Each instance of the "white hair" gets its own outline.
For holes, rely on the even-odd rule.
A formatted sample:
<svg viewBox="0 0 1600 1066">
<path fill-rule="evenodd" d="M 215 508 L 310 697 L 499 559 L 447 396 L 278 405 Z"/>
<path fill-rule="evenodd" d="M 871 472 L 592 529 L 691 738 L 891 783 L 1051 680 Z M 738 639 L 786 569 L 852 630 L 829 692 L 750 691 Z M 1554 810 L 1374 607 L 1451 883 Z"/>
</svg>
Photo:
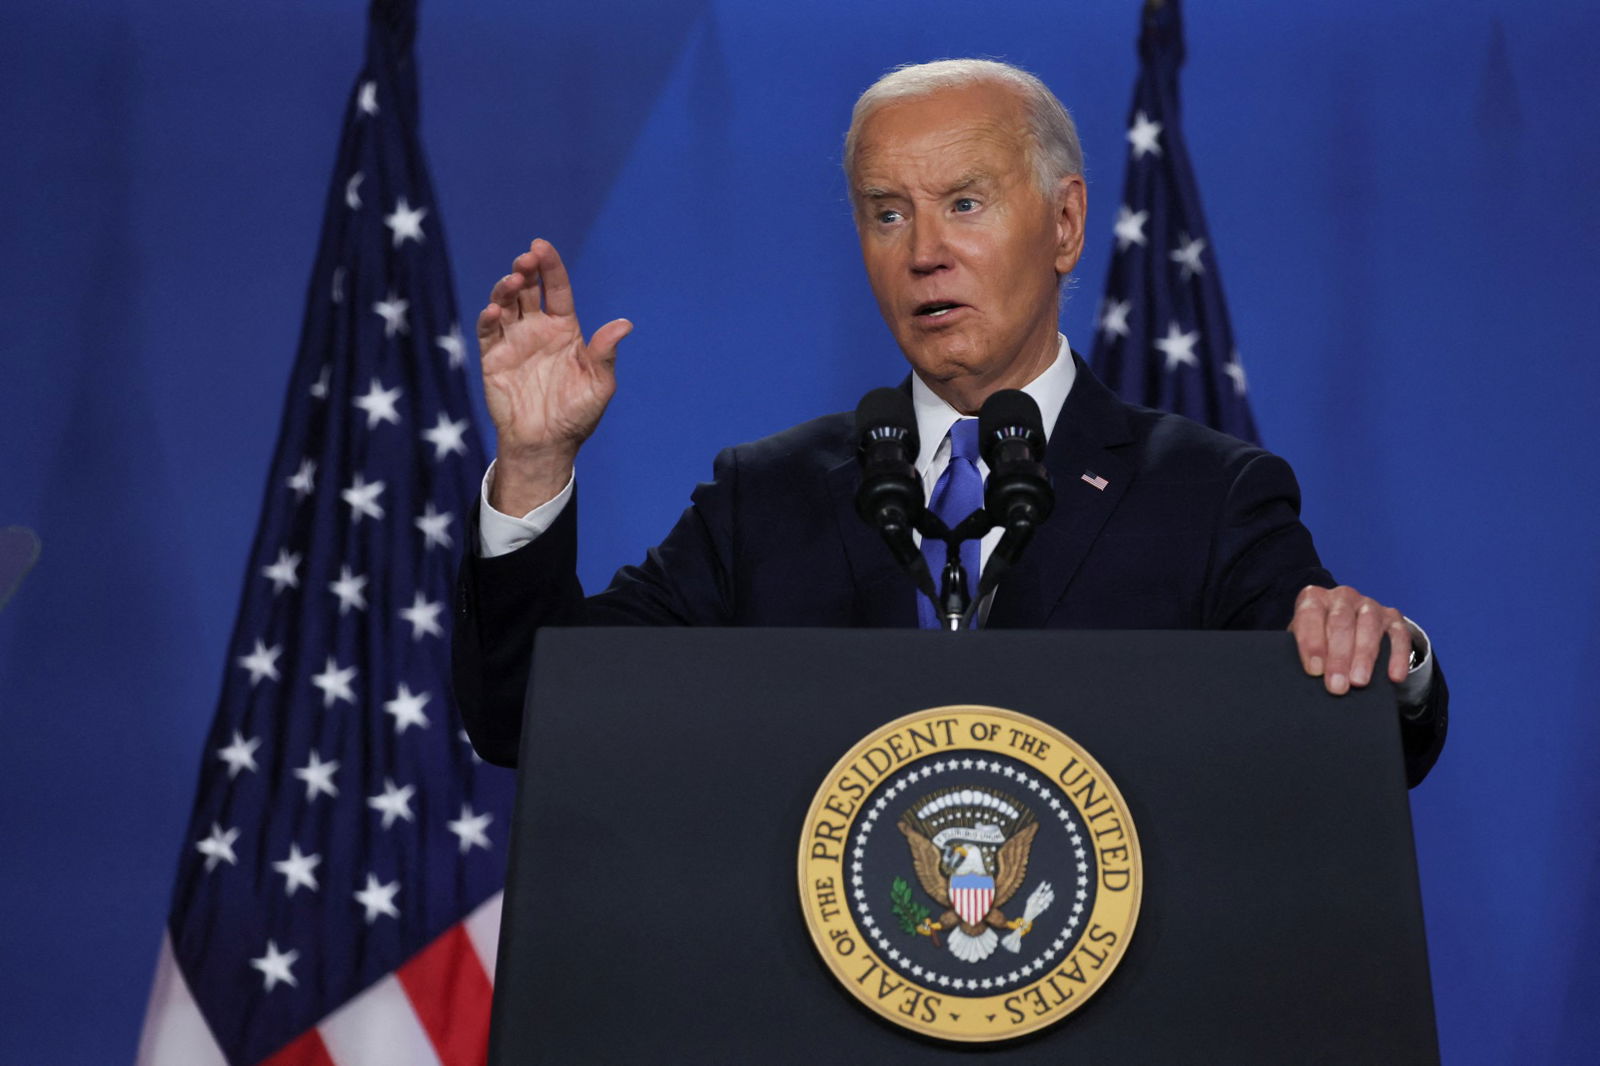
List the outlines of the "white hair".
<svg viewBox="0 0 1600 1066">
<path fill-rule="evenodd" d="M 861 125 L 875 110 L 891 102 L 927 95 L 936 91 L 984 83 L 999 84 L 1015 90 L 1024 106 L 1030 158 L 1041 193 L 1051 196 L 1061 178 L 1083 174 L 1082 151 L 1074 123 L 1068 111 L 1037 76 L 1012 64 L 982 59 L 947 59 L 920 64 L 905 64 L 885 74 L 863 92 L 854 105 L 844 148 L 843 162 L 853 202 L 855 195 L 853 179 Z"/>
</svg>

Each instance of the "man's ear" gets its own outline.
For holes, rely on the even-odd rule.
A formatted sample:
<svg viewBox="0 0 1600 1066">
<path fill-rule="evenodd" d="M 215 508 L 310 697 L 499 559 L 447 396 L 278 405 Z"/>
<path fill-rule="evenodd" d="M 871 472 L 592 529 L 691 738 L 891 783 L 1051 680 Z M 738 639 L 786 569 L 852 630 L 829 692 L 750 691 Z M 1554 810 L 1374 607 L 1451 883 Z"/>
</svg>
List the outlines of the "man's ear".
<svg viewBox="0 0 1600 1066">
<path fill-rule="evenodd" d="M 1086 185 L 1081 175 L 1070 175 L 1059 179 L 1055 199 L 1057 236 L 1055 270 L 1059 277 L 1070 274 L 1080 259 L 1084 245 L 1086 216 Z"/>
</svg>

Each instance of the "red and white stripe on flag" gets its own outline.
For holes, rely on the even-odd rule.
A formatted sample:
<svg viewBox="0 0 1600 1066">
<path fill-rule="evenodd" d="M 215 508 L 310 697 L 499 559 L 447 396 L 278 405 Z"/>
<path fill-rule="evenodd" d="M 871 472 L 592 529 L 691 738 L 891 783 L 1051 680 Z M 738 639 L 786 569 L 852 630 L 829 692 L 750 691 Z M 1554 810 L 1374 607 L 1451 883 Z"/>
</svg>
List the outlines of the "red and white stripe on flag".
<svg viewBox="0 0 1600 1066">
<path fill-rule="evenodd" d="M 264 1061 L 263 1066 L 483 1066 L 487 1051 L 492 986 L 495 969 L 502 896 L 498 893 L 400 967 L 341 1006 L 312 1029 Z M 175 962 L 169 936 L 164 934 L 136 1066 L 229 1066 Z"/>
</svg>

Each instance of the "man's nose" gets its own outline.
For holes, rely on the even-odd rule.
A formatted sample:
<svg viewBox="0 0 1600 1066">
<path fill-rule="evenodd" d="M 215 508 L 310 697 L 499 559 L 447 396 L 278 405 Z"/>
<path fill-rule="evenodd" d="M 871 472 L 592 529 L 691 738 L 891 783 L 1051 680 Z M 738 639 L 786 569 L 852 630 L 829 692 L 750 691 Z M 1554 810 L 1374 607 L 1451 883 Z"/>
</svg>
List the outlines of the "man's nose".
<svg viewBox="0 0 1600 1066">
<path fill-rule="evenodd" d="M 912 221 L 910 247 L 910 265 L 913 272 L 921 274 L 931 273 L 949 265 L 949 257 L 947 237 L 942 221 L 936 217 L 921 216 Z"/>
</svg>

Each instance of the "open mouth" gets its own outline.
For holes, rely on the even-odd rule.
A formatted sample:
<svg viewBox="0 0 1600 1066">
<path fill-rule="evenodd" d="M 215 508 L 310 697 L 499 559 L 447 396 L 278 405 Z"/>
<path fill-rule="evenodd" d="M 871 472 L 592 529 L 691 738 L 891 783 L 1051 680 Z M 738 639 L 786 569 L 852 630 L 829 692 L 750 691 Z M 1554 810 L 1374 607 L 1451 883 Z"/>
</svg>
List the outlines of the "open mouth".
<svg viewBox="0 0 1600 1066">
<path fill-rule="evenodd" d="M 931 301 L 918 306 L 913 314 L 917 317 L 939 318 L 947 315 L 951 312 L 963 306 L 957 303 L 948 301 Z"/>
</svg>

